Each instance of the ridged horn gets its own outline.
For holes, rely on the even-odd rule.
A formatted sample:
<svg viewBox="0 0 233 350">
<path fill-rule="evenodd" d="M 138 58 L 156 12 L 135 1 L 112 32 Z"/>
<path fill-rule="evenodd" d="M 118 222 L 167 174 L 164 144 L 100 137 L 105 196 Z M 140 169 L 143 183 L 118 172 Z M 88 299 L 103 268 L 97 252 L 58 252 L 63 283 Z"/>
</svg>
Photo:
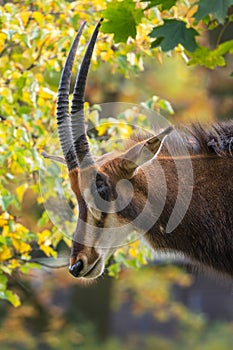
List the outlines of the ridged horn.
<svg viewBox="0 0 233 350">
<path fill-rule="evenodd" d="M 65 63 L 60 80 L 58 92 L 57 109 L 57 118 L 58 132 L 61 146 L 66 162 L 69 171 L 74 168 L 78 166 L 78 161 L 75 152 L 73 141 L 71 126 L 71 122 L 69 114 L 69 99 L 70 85 L 72 70 L 73 65 L 76 52 L 81 35 L 86 22 L 83 22 L 78 33 L 75 38 L 72 45 Z"/>
<path fill-rule="evenodd" d="M 83 168 L 95 163 L 91 154 L 88 142 L 85 128 L 84 115 L 84 99 L 86 82 L 91 59 L 94 48 L 97 38 L 102 19 L 101 19 L 96 26 L 90 40 L 83 59 L 80 68 L 75 85 L 73 95 L 71 111 L 71 116 L 72 134 L 74 142 L 74 147 L 78 161 L 80 167 Z"/>
</svg>

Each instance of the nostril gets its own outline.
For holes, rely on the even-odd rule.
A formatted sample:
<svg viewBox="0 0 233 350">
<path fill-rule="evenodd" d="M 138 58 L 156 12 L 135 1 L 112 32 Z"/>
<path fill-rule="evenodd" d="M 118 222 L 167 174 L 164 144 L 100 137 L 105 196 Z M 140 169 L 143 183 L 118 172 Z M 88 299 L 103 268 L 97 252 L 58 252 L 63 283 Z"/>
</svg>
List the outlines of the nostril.
<svg viewBox="0 0 233 350">
<path fill-rule="evenodd" d="M 83 267 L 83 263 L 82 260 L 78 260 L 76 263 L 69 267 L 69 271 L 74 277 L 78 277 L 80 272 L 81 271 Z"/>
</svg>

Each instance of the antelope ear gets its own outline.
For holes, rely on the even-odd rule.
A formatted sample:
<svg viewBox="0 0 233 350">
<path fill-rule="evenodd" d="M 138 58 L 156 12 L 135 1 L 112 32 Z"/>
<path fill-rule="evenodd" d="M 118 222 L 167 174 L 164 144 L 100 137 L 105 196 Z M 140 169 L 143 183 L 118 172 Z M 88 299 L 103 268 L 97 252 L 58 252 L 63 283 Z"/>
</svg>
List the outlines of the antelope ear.
<svg viewBox="0 0 233 350">
<path fill-rule="evenodd" d="M 160 150 L 166 136 L 174 129 L 170 126 L 167 128 L 157 136 L 154 136 L 144 141 L 138 143 L 125 152 L 121 157 L 122 158 L 121 167 L 126 178 L 131 178 L 137 168 L 153 158 L 158 154 Z"/>
</svg>

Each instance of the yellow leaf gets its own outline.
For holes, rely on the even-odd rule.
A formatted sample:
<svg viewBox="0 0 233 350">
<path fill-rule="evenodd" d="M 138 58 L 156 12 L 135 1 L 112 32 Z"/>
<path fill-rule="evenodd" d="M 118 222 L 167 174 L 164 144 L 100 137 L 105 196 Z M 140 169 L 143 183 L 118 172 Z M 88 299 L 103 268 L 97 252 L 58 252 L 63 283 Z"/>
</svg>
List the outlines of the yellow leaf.
<svg viewBox="0 0 233 350">
<path fill-rule="evenodd" d="M 33 104 L 30 93 L 27 91 L 23 91 L 23 96 L 22 94 L 23 101 L 29 104 L 30 105 L 32 105 Z"/>
<path fill-rule="evenodd" d="M 138 247 L 139 243 L 138 241 L 134 241 L 136 242 L 132 243 L 131 247 L 129 248 L 129 252 L 130 256 L 135 257 L 139 256 L 138 255 Z"/>
<path fill-rule="evenodd" d="M 20 237 L 23 235 L 21 234 L 25 234 L 29 231 L 28 230 L 26 227 L 19 223 L 16 223 L 15 226 L 15 233 L 18 233 L 18 236 Z"/>
<path fill-rule="evenodd" d="M 189 8 L 186 15 L 186 19 L 187 17 L 191 25 L 195 20 L 194 14 L 197 12 L 198 6 L 197 4 L 192 6 L 191 5 L 190 10 Z"/>
<path fill-rule="evenodd" d="M 119 126 L 120 133 L 122 137 L 129 138 L 132 133 L 132 127 L 129 125 L 124 123 L 120 123 Z"/>
<path fill-rule="evenodd" d="M 163 64 L 163 58 L 161 52 L 162 51 L 156 51 L 156 55 L 158 60 L 160 64 Z"/>
<path fill-rule="evenodd" d="M 51 233 L 48 229 L 44 230 L 38 234 L 39 238 L 38 239 L 38 243 L 40 247 L 40 248 L 47 256 L 51 256 L 56 257 L 57 255 L 56 251 L 51 247 L 52 242 L 51 241 Z"/>
<path fill-rule="evenodd" d="M 39 83 L 42 83 L 44 80 L 44 78 L 42 74 L 38 73 L 36 73 L 35 76 Z"/>
<path fill-rule="evenodd" d="M 26 25 L 31 14 L 31 12 L 29 11 L 22 11 L 24 12 L 20 12 L 17 16 L 19 18 L 21 23 L 24 28 L 25 26 Z"/>
<path fill-rule="evenodd" d="M 3 41 L 6 39 L 7 39 L 7 37 L 6 33 L 0 32 L 0 40 Z"/>
<path fill-rule="evenodd" d="M 16 194 L 19 201 L 20 202 L 22 202 L 23 196 L 25 192 L 27 186 L 24 184 L 16 188 Z"/>
<path fill-rule="evenodd" d="M 44 105 L 44 99 L 39 97 L 37 101 L 38 106 L 41 107 Z"/>
<path fill-rule="evenodd" d="M 12 81 L 13 79 L 17 79 L 20 78 L 21 74 L 19 71 L 14 71 L 11 73 L 11 77 Z M 22 69 L 22 66 L 18 66 L 16 63 L 13 68 L 18 68 Z"/>
<path fill-rule="evenodd" d="M 41 87 L 39 91 L 39 96 L 42 98 L 47 99 L 51 99 L 55 96 L 57 95 L 51 90 L 49 88 Z"/>
<path fill-rule="evenodd" d="M 6 224 L 3 228 L 2 232 L 2 236 L 8 236 L 9 232 L 9 226 L 7 225 Z"/>
<path fill-rule="evenodd" d="M 43 22 L 44 17 L 42 13 L 38 11 L 34 11 L 36 12 L 33 12 L 33 17 L 37 22 L 40 26 Z"/>
<path fill-rule="evenodd" d="M 51 234 L 49 230 L 44 230 L 38 234 L 38 244 L 40 245 L 44 245 L 49 246 L 51 244 L 51 240 L 50 238 Z"/>
<path fill-rule="evenodd" d="M 66 238 L 68 237 L 64 236 L 63 239 L 67 246 L 70 248 L 72 247 L 72 242 L 71 238 Z"/>
<path fill-rule="evenodd" d="M 130 256 L 135 257 L 137 257 L 138 253 L 138 249 L 132 248 L 130 248 L 129 251 Z"/>
<path fill-rule="evenodd" d="M 1 52 L 4 48 L 5 41 L 7 37 L 7 35 L 6 34 L 1 32 L 0 35 L 0 50 Z"/>
<path fill-rule="evenodd" d="M 22 254 L 24 254 L 30 251 L 31 249 L 30 245 L 24 242 L 19 239 L 17 239 L 12 236 L 12 241 L 13 245 L 18 252 Z"/>
<path fill-rule="evenodd" d="M 44 202 L 44 198 L 41 196 L 40 195 L 37 199 L 38 204 L 42 204 Z"/>
<path fill-rule="evenodd" d="M 7 300 L 15 307 L 21 306 L 20 305 L 21 303 L 18 295 L 14 293 L 10 290 L 6 290 L 4 293 L 6 297 Z"/>
<path fill-rule="evenodd" d="M 1 95 L 1 96 L 6 97 L 8 97 L 10 94 L 11 93 L 9 88 L 5 87 L 0 89 Z"/>
<path fill-rule="evenodd" d="M 13 258 L 8 266 L 12 269 L 16 269 L 16 268 L 21 266 L 21 263 L 18 261 L 20 260 L 14 259 Z"/>
<path fill-rule="evenodd" d="M 62 13 L 59 15 L 59 17 L 61 20 L 65 20 L 66 18 L 66 14 Z"/>
<path fill-rule="evenodd" d="M 40 248 L 47 256 L 51 256 L 56 257 L 57 255 L 57 253 L 49 246 L 47 246 L 41 245 Z"/>
<path fill-rule="evenodd" d="M 31 247 L 28 243 L 22 242 L 20 244 L 20 253 L 24 254 L 29 252 L 30 250 L 31 252 Z"/>
<path fill-rule="evenodd" d="M 7 224 L 7 220 L 6 220 L 2 218 L 1 217 L 0 215 L 0 227 L 2 227 L 6 225 Z"/>
<path fill-rule="evenodd" d="M 106 62 L 111 60 L 113 58 L 114 54 L 113 50 L 110 50 L 106 51 L 100 52 L 100 56 L 102 61 Z"/>
<path fill-rule="evenodd" d="M 8 247 L 4 246 L 4 249 L 2 246 L 1 250 L 2 249 L 0 252 L 0 262 L 4 261 L 8 259 L 12 256 L 10 249 Z"/>
<path fill-rule="evenodd" d="M 0 227 L 2 227 L 6 225 L 7 225 L 7 224 L 10 219 L 13 220 L 13 216 L 12 216 L 8 213 L 7 212 L 3 212 L 0 216 Z M 3 233 L 2 234 L 3 236 Z"/>
<path fill-rule="evenodd" d="M 105 123 L 101 125 L 100 125 L 97 127 L 96 128 L 97 131 L 99 136 L 103 136 L 107 131 L 111 125 L 110 123 Z"/>
</svg>

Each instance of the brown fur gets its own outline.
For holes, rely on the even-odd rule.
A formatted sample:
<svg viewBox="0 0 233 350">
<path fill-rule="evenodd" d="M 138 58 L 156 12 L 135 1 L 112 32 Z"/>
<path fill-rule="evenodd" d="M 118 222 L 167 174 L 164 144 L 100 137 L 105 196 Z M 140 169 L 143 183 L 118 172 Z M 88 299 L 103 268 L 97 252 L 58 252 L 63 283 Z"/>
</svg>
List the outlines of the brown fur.
<svg viewBox="0 0 233 350">
<path fill-rule="evenodd" d="M 85 169 L 75 169 L 70 172 L 71 186 L 78 199 L 80 208 L 80 215 L 84 222 L 86 219 L 87 205 L 80 194 L 79 186 L 90 187 L 94 178 L 93 174 L 97 171 L 105 176 L 109 189 L 113 190 L 120 179 L 128 178 L 135 192 L 130 203 L 113 215 L 117 216 L 119 223 L 130 222 L 136 218 L 142 211 L 147 200 L 149 200 L 150 205 L 147 212 L 137 228 L 143 230 L 144 222 L 152 221 L 151 227 L 147 232 L 145 236 L 153 248 L 172 252 L 181 253 L 202 265 L 233 276 L 233 242 L 232 238 L 233 228 L 233 157 L 232 153 L 233 127 L 233 122 L 216 124 L 207 130 L 199 125 L 190 127 L 189 133 L 180 132 L 180 136 L 190 152 L 194 178 L 192 199 L 188 209 L 183 219 L 173 232 L 166 234 L 166 226 L 176 202 L 178 191 L 178 185 L 179 181 L 175 162 L 168 153 L 167 146 L 176 148 L 177 136 L 172 134 L 167 137 L 161 150 L 156 159 L 142 165 L 137 172 L 130 177 L 124 165 L 124 160 L 121 154 L 106 155 L 93 166 Z M 166 179 L 167 193 L 165 206 L 158 220 L 154 220 L 156 212 L 156 204 L 161 200 L 160 195 L 163 180 L 156 172 L 157 161 L 162 168 Z M 72 251 L 71 264 L 81 258 L 82 254 L 86 254 L 91 263 L 99 256 L 95 249 L 88 248 L 75 242 Z M 136 143 L 148 139 L 149 135 L 139 136 L 126 146 L 126 150 Z M 105 221 L 109 216 L 109 214 L 101 219 L 101 225 L 95 224 L 99 227 L 105 227 Z M 84 234 L 86 228 L 77 228 L 76 235 Z M 187 162 L 187 156 L 177 158 L 179 162 Z M 153 184 L 152 191 L 148 192 L 148 182 Z M 84 179 L 79 184 L 80 178 Z"/>
<path fill-rule="evenodd" d="M 72 191 L 74 192 L 77 198 L 79 197 L 79 193 L 78 178 L 78 168 L 73 168 L 75 169 L 72 169 L 69 173 L 70 182 Z"/>
<path fill-rule="evenodd" d="M 160 227 L 165 228 L 177 198 L 178 182 L 175 164 L 168 156 L 166 145 L 172 143 L 176 147 L 173 135 L 167 137 L 163 147 L 157 158 L 164 169 L 168 190 L 166 203 L 162 214 L 157 222 L 146 235 L 149 242 L 155 249 L 159 249 L 180 252 L 192 259 L 202 264 L 233 276 L 233 241 L 232 237 L 233 231 L 233 121 L 226 123 L 219 123 L 212 126 L 208 131 L 199 125 L 193 125 L 189 130 L 191 137 L 186 134 L 181 135 L 191 154 L 194 174 L 194 186 L 192 199 L 188 211 L 179 226 L 170 234 L 162 233 Z M 139 204 L 138 198 L 144 198 L 146 191 L 146 183 L 141 170 L 132 180 L 137 199 L 132 202 L 124 211 L 119 214 L 132 220 L 142 210 L 143 206 Z M 155 192 L 160 190 L 159 178 L 154 177 Z M 136 140 L 140 142 L 151 135 L 141 135 Z M 113 168 L 120 168 L 119 159 Z M 149 168 L 153 175 L 153 161 Z M 109 178 L 117 176 L 110 171 Z M 105 166 L 104 171 L 108 171 Z M 150 220 L 148 216 L 145 220 Z"/>
</svg>

